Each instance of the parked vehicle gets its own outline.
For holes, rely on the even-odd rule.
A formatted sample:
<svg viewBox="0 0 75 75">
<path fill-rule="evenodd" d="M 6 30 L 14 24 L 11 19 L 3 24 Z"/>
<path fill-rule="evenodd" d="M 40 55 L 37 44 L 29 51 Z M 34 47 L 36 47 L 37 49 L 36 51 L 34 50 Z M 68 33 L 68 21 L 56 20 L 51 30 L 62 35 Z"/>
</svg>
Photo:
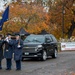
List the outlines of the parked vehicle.
<svg viewBox="0 0 75 75">
<path fill-rule="evenodd" d="M 52 58 L 57 58 L 58 53 L 57 42 L 56 38 L 51 34 L 41 35 L 34 35 L 32 34 L 28 36 L 24 41 L 24 45 L 23 49 L 22 60 L 25 58 L 42 58 L 40 59 L 45 60 L 50 56 L 52 56 Z"/>
</svg>

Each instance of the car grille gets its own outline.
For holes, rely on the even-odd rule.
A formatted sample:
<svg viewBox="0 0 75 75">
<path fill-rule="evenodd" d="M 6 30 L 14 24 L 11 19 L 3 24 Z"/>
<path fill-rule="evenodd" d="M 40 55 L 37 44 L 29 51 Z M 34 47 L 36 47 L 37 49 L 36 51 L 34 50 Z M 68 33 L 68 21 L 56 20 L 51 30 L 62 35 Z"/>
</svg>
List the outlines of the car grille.
<svg viewBox="0 0 75 75">
<path fill-rule="evenodd" d="M 35 52 L 35 47 L 24 47 L 23 50 L 23 52 Z"/>
</svg>

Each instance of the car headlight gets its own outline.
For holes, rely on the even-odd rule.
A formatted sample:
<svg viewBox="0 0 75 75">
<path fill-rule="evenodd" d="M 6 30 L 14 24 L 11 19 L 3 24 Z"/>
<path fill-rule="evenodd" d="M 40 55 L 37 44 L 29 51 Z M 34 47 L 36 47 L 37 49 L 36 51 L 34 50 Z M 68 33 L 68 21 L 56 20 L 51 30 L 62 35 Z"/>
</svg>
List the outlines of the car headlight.
<svg viewBox="0 0 75 75">
<path fill-rule="evenodd" d="M 42 45 L 38 45 L 35 49 L 35 51 L 39 51 L 42 50 Z"/>
</svg>

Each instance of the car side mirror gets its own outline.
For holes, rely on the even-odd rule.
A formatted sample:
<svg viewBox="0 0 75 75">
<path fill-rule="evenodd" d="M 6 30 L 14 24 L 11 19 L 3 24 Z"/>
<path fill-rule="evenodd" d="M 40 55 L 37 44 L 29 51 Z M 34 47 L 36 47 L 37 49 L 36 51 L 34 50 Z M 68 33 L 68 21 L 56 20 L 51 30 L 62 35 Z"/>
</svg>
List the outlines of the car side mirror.
<svg viewBox="0 0 75 75">
<path fill-rule="evenodd" d="M 46 43 L 50 43 L 51 42 L 48 38 L 46 41 Z"/>
</svg>

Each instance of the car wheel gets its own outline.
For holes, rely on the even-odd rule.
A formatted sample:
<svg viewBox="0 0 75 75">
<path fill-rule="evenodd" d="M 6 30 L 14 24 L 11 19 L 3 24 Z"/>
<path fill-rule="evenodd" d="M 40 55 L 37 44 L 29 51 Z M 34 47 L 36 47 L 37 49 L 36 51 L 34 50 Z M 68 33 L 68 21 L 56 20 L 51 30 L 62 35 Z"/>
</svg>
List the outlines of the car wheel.
<svg viewBox="0 0 75 75">
<path fill-rule="evenodd" d="M 57 50 L 55 48 L 54 54 L 53 52 L 52 58 L 57 58 L 58 54 Z"/>
<path fill-rule="evenodd" d="M 45 51 L 43 51 L 42 58 L 42 59 L 44 62 L 47 58 L 47 52 Z"/>
</svg>

